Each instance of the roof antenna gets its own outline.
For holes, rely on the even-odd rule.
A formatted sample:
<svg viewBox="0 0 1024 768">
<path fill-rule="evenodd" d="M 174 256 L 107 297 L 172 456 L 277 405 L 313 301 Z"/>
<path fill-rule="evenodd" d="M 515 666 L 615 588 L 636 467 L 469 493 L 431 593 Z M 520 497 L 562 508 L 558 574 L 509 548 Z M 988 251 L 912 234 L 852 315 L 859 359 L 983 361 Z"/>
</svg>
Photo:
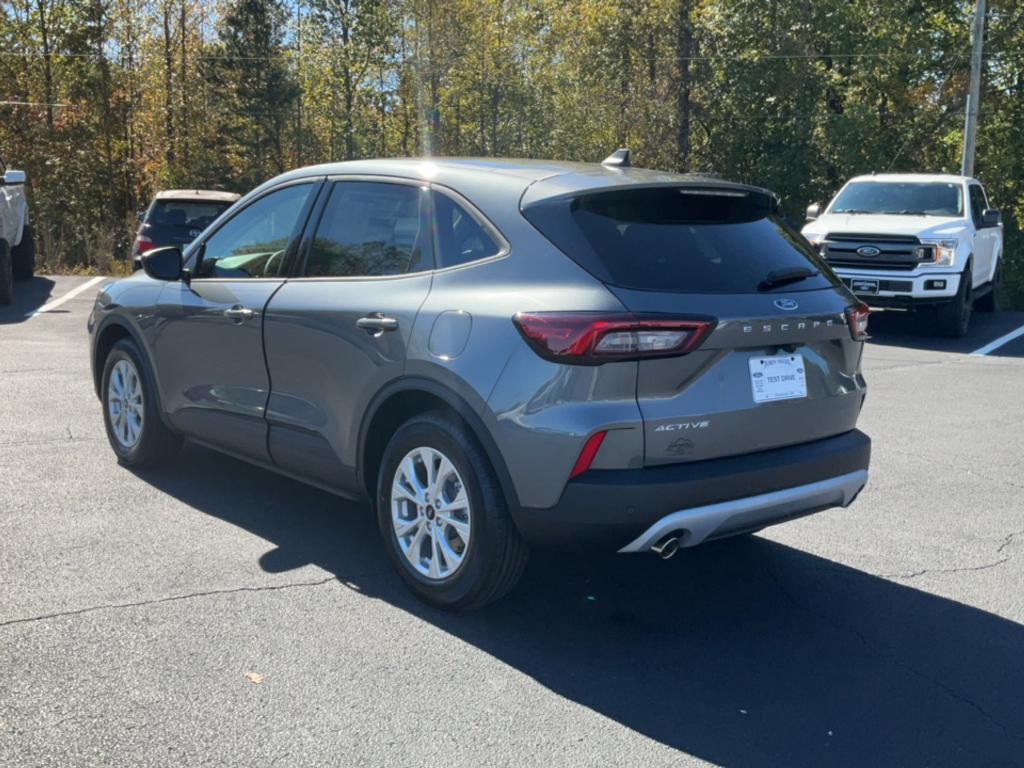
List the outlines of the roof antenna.
<svg viewBox="0 0 1024 768">
<path fill-rule="evenodd" d="M 619 148 L 600 163 L 607 167 L 618 167 L 620 168 L 631 167 L 630 150 L 627 148 Z"/>
</svg>

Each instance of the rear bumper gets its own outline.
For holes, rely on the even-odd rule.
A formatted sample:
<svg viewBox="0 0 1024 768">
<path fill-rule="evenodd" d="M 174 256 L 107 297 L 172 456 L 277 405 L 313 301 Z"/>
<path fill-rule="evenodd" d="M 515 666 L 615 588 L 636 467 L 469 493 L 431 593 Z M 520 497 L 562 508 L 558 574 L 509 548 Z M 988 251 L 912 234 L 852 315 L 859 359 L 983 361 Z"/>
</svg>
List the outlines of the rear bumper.
<svg viewBox="0 0 1024 768">
<path fill-rule="evenodd" d="M 870 456 L 870 438 L 855 430 L 827 439 L 745 455 L 634 470 L 591 470 L 568 484 L 557 505 L 548 509 L 520 508 L 515 515 L 518 528 L 532 541 L 593 544 L 623 551 L 640 551 L 671 532 L 682 536 L 681 545 L 692 546 L 703 541 L 756 529 L 836 506 L 848 506 L 866 482 Z"/>
</svg>

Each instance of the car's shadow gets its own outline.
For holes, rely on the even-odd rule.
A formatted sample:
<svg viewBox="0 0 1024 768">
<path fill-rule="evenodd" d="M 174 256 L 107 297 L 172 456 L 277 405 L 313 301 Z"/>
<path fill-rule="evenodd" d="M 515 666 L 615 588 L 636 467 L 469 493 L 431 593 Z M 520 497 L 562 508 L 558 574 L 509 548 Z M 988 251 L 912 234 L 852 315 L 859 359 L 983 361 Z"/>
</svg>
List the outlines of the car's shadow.
<svg viewBox="0 0 1024 768">
<path fill-rule="evenodd" d="M 482 650 L 561 696 L 661 743 L 717 764 L 733 766 L 1018 765 L 1024 760 L 1024 627 L 1001 617 L 757 537 L 704 545 L 665 563 L 648 556 L 608 556 L 586 551 L 537 554 L 512 596 L 475 614 L 451 615 L 425 607 L 411 597 L 389 567 L 369 510 L 206 450 L 188 445 L 173 468 L 139 473 L 144 479 L 194 508 L 273 542 L 259 562 L 266 571 L 283 572 L 313 563 L 352 589 L 405 611 Z M 553 722 L 550 727 L 574 742 L 567 725 Z M 832 512 L 857 525 L 856 510 Z"/>
<path fill-rule="evenodd" d="M 968 354 L 983 347 L 991 342 L 1024 325 L 1024 312 L 973 313 L 969 331 L 965 337 L 956 339 L 941 336 L 936 331 L 934 315 L 926 310 L 915 312 L 892 310 L 872 312 L 869 323 L 872 344 L 894 347 L 902 347 L 960 354 Z M 1011 356 L 1024 356 L 1024 352 L 1018 352 L 1015 344 L 1002 353 Z"/>
<path fill-rule="evenodd" d="M 10 305 L 0 305 L 0 325 L 24 322 L 35 311 L 49 300 L 56 282 L 48 278 L 36 276 L 30 280 L 20 281 L 14 281 L 14 299 Z"/>
</svg>

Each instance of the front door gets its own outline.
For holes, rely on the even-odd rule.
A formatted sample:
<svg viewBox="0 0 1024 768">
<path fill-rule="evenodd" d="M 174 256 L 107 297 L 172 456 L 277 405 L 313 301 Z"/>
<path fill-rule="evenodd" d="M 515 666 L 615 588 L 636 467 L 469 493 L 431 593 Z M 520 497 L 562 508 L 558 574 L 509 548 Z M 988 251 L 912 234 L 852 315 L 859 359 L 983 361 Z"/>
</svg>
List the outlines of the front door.
<svg viewBox="0 0 1024 768">
<path fill-rule="evenodd" d="M 162 388 L 162 403 L 172 424 L 184 433 L 253 459 L 268 461 L 264 415 L 270 386 L 263 351 L 263 314 L 269 300 L 284 283 L 284 267 L 306 219 L 318 183 L 306 182 L 277 188 L 251 202 L 207 236 L 190 257 L 189 264 L 194 274 L 189 284 L 182 282 L 167 284 L 159 297 L 153 348 Z"/>
<path fill-rule="evenodd" d="M 983 190 L 979 184 L 971 184 L 969 189 L 971 217 L 975 228 L 974 259 L 972 274 L 973 286 L 976 288 L 992 279 L 995 265 L 994 264 L 995 253 L 999 231 L 999 227 L 986 227 L 983 220 L 983 212 L 989 206 Z"/>
<path fill-rule="evenodd" d="M 358 430 L 371 398 L 386 384 L 403 373 L 407 346 L 418 310 L 430 291 L 433 262 L 428 222 L 429 192 L 421 182 L 363 181 L 333 181 L 328 195 L 311 217 L 318 223 L 296 278 L 290 280 L 272 297 L 266 313 L 265 341 L 272 391 L 267 409 L 270 451 L 275 462 L 285 469 L 344 491 L 359 493 L 361 484 L 356 476 Z"/>
</svg>

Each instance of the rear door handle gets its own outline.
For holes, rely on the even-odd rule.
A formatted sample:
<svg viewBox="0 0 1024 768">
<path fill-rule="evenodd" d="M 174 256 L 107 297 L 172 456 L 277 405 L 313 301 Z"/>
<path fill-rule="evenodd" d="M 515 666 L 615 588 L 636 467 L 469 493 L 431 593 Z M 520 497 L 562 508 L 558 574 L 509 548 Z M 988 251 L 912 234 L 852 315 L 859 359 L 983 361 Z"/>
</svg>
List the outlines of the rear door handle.
<svg viewBox="0 0 1024 768">
<path fill-rule="evenodd" d="M 223 311 L 224 316 L 235 320 L 244 321 L 256 316 L 256 312 L 251 309 L 239 306 L 235 306 Z"/>
<path fill-rule="evenodd" d="M 374 313 L 376 314 L 360 318 L 356 322 L 357 327 L 372 333 L 373 337 L 378 337 L 385 332 L 389 332 L 397 330 L 399 326 L 398 320 L 394 318 L 384 316 L 380 313 Z"/>
</svg>

